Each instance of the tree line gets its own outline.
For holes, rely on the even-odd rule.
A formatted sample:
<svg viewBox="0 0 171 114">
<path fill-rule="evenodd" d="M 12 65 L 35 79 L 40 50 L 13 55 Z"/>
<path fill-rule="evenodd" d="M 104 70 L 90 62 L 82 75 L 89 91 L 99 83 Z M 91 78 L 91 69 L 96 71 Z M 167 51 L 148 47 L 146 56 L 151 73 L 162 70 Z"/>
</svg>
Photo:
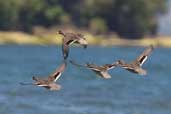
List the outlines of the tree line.
<svg viewBox="0 0 171 114">
<path fill-rule="evenodd" d="M 162 0 L 0 0 L 0 30 L 21 30 L 27 32 L 32 32 L 32 27 L 38 25 L 46 27 L 57 25 L 74 25 L 78 27 L 81 27 L 92 30 L 96 33 L 104 33 L 108 31 L 113 31 L 122 37 L 129 38 L 139 38 L 144 36 L 148 34 L 155 35 L 157 31 L 157 15 L 162 14 L 166 9 L 166 2 Z"/>
</svg>

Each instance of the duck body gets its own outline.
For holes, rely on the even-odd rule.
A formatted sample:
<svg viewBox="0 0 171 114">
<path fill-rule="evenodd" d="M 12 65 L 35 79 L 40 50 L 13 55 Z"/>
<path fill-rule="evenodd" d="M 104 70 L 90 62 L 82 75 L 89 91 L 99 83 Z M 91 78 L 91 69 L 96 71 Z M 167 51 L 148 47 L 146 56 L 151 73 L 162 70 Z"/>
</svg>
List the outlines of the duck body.
<svg viewBox="0 0 171 114">
<path fill-rule="evenodd" d="M 64 59 L 67 59 L 68 58 L 69 50 L 69 46 L 73 44 L 74 43 L 82 45 L 85 49 L 86 48 L 88 44 L 87 40 L 86 40 L 82 34 L 78 33 L 64 33 L 64 32 L 60 30 L 60 31 L 57 32 L 63 36 L 62 51 Z"/>
<path fill-rule="evenodd" d="M 115 68 L 117 66 L 114 64 L 107 64 L 100 66 L 93 64 L 87 63 L 83 65 L 78 64 L 73 61 L 70 61 L 73 65 L 87 67 L 85 68 L 89 69 L 99 76 L 105 79 L 110 79 L 111 77 L 111 76 L 108 72 L 108 70 Z"/>
<path fill-rule="evenodd" d="M 50 90 L 60 90 L 61 88 L 62 87 L 58 84 L 54 82 L 50 81 L 47 79 L 40 79 L 33 76 L 33 80 L 37 81 L 36 82 L 32 84 L 40 87 L 43 87 Z"/>
<path fill-rule="evenodd" d="M 150 54 L 153 50 L 154 49 L 153 46 L 150 46 L 148 47 L 143 51 L 141 55 L 136 58 L 135 60 L 130 63 L 127 63 L 123 60 L 119 60 L 116 62 L 117 66 L 119 66 L 133 73 L 139 74 L 142 75 L 147 75 L 147 71 L 146 70 L 142 68 L 142 66 L 147 59 Z"/>
<path fill-rule="evenodd" d="M 64 63 L 58 68 L 56 70 L 53 74 L 50 75 L 46 78 L 39 78 L 35 76 L 32 77 L 32 78 L 35 82 L 32 84 L 40 87 L 43 87 L 50 90 L 60 90 L 61 88 L 62 87 L 58 84 L 56 82 L 64 71 L 66 67 L 66 62 Z"/>
</svg>

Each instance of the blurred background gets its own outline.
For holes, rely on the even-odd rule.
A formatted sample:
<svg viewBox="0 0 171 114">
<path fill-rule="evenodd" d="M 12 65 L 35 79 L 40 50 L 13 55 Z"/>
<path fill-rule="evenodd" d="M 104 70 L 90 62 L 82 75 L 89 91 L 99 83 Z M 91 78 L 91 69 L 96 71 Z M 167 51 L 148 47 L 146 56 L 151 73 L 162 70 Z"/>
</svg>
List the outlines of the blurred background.
<svg viewBox="0 0 171 114">
<path fill-rule="evenodd" d="M 171 63 L 170 59 L 171 55 L 171 24 L 171 0 L 0 0 L 0 77 L 0 114 L 89 114 L 171 114 L 171 93 L 170 89 L 171 85 Z M 89 70 L 76 67 L 68 63 L 67 68 L 58 81 L 62 88 L 60 91 L 49 91 L 41 87 L 29 86 L 21 86 L 19 82 L 33 82 L 32 76 L 36 76 L 44 78 L 53 72 L 61 64 L 63 59 L 62 55 L 61 46 L 62 36 L 56 33 L 59 30 L 70 32 L 82 33 L 88 41 L 88 48 L 84 50 L 80 47 L 70 46 L 69 58 L 81 64 L 88 62 L 100 65 L 113 63 L 119 59 L 123 59 L 127 62 L 130 62 L 143 52 L 146 46 L 152 45 L 157 46 L 142 67 L 147 70 L 147 76 L 142 76 L 131 73 L 119 67 L 109 71 L 112 77 L 110 80 L 105 80 L 97 76 Z"/>
<path fill-rule="evenodd" d="M 109 0 L 44 0 L 0 0 L 0 30 L 4 32 L 0 32 L 1 43 L 25 43 L 48 44 L 59 43 L 61 42 L 56 40 L 58 39 L 52 40 L 52 36 L 55 39 L 57 30 L 61 29 L 67 31 L 80 32 L 86 35 L 92 44 L 112 45 L 116 44 L 117 45 L 121 44 L 126 45 L 126 44 L 131 45 L 128 40 L 119 40 L 122 39 L 133 39 L 133 40 L 145 38 L 149 40 L 141 42 L 137 42 L 134 44 L 144 45 L 148 45 L 151 43 L 155 45 L 171 46 L 169 36 L 171 32 L 171 10 L 170 12 L 171 1 L 169 0 Z M 117 43 L 112 43 L 111 44 L 111 39 L 116 39 L 112 42 L 119 42 Z M 9 31 L 9 34 L 3 31 Z M 109 40 L 102 41 L 108 38 Z M 35 41 L 36 37 L 38 40 Z M 166 38 L 163 40 L 161 39 Z"/>
</svg>

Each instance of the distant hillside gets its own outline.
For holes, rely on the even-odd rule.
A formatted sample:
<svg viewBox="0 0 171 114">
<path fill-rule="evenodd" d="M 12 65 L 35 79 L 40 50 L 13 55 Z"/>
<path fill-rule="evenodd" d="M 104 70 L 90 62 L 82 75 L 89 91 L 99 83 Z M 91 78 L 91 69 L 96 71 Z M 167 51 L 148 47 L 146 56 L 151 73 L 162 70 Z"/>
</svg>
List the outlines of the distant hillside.
<svg viewBox="0 0 171 114">
<path fill-rule="evenodd" d="M 171 38 L 169 37 L 155 37 L 157 38 L 146 37 L 142 39 L 136 40 L 122 39 L 115 35 L 106 36 L 104 35 L 93 35 L 87 32 L 84 32 L 85 37 L 88 41 L 89 45 L 109 46 L 146 46 L 153 45 L 157 47 L 159 46 L 162 47 L 171 47 Z M 55 34 L 57 33 L 42 35 L 34 35 L 28 34 L 21 32 L 0 32 L 0 44 L 2 45 L 9 44 L 26 45 L 61 45 L 62 41 L 62 36 L 60 35 Z"/>
</svg>

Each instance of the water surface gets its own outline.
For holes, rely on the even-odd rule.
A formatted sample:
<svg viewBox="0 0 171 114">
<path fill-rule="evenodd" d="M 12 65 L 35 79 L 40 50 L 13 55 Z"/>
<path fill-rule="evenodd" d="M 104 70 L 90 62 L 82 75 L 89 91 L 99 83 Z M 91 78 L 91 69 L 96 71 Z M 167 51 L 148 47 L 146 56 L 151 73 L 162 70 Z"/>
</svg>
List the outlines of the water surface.
<svg viewBox="0 0 171 114">
<path fill-rule="evenodd" d="M 72 114 L 171 114 L 171 89 L 170 91 L 171 83 L 171 59 L 170 61 L 171 53 L 171 49 L 157 48 L 154 51 L 143 67 L 148 70 L 148 75 L 144 77 L 129 72 L 119 68 L 111 70 L 112 79 L 108 80 L 105 80 L 98 77 L 92 72 L 83 68 L 78 68 L 69 64 L 66 70 L 58 81 L 58 83 L 62 85 L 62 91 L 49 91 L 43 88 L 32 86 L 23 86 L 19 85 L 19 82 L 32 82 L 32 76 L 34 75 L 44 77 L 48 75 L 54 71 L 58 65 L 62 64 L 61 47 L 53 46 L 23 46 L 7 45 L 5 46 L 0 46 L 0 96 L 0 114 Z M 121 58 L 129 62 L 142 52 L 144 48 L 126 47 L 89 47 L 85 50 L 81 48 L 73 47 L 70 50 L 69 59 L 72 59 L 80 63 L 91 62 L 101 65 L 102 64 L 111 63 Z"/>
</svg>

